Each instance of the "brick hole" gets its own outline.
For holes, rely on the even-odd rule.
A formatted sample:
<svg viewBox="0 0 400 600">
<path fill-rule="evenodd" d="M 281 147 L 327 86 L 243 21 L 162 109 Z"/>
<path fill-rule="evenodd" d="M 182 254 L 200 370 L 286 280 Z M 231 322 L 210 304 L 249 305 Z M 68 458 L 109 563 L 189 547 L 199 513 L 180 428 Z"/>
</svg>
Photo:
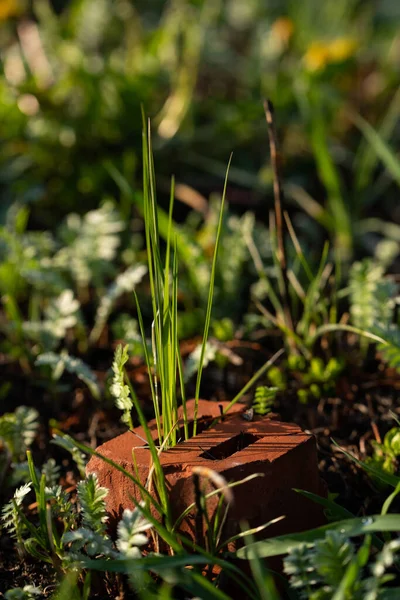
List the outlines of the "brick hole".
<svg viewBox="0 0 400 600">
<path fill-rule="evenodd" d="M 210 460 L 222 460 L 236 453 L 253 444 L 264 437 L 264 435 L 258 435 L 247 433 L 241 433 L 214 446 L 203 452 L 199 457 Z"/>
</svg>

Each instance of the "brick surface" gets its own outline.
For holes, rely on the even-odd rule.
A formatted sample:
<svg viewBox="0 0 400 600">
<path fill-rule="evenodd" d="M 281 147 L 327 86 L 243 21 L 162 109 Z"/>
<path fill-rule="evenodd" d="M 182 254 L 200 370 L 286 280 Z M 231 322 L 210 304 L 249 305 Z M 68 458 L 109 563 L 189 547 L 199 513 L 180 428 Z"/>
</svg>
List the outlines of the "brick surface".
<svg viewBox="0 0 400 600">
<path fill-rule="evenodd" d="M 283 423 L 268 417 L 257 417 L 252 421 L 245 420 L 241 413 L 244 408 L 237 404 L 230 415 L 212 427 L 162 453 L 160 457 L 169 491 L 173 517 L 176 518 L 195 500 L 192 467 L 200 467 L 218 472 L 229 482 L 238 481 L 254 473 L 260 473 L 264 476 L 233 488 L 234 501 L 229 508 L 222 539 L 226 539 L 240 531 L 239 522 L 243 519 L 253 528 L 285 514 L 285 519 L 262 532 L 264 537 L 303 530 L 320 525 L 323 521 L 322 513 L 318 506 L 296 493 L 292 488 L 299 488 L 318 494 L 323 493 L 317 466 L 316 444 L 313 437 L 305 433 L 295 424 Z M 132 496 L 139 501 L 140 493 L 131 480 L 97 457 L 92 457 L 87 466 L 87 473 L 97 472 L 100 484 L 108 488 L 109 492 L 106 500 L 112 528 L 125 509 L 133 507 Z M 131 452 L 134 452 L 139 478 L 144 485 L 150 469 L 150 451 L 143 447 L 145 436 L 141 428 L 136 428 L 135 433 L 128 432 L 100 446 L 97 450 L 101 455 L 111 459 L 131 473 L 136 474 Z M 220 414 L 220 403 L 200 401 L 198 415 L 200 422 L 209 426 L 213 419 Z M 199 543 L 199 535 L 205 535 L 205 531 L 200 532 L 194 521 L 194 514 L 190 514 L 181 524 L 180 531 Z M 215 489 L 206 476 L 200 476 L 200 484 L 206 493 Z M 207 513 L 213 515 L 219 498 L 215 496 L 207 501 Z M 151 421 L 150 426 L 154 440 L 157 436 L 155 423 Z M 193 415 L 193 400 L 188 405 L 188 416 Z"/>
</svg>

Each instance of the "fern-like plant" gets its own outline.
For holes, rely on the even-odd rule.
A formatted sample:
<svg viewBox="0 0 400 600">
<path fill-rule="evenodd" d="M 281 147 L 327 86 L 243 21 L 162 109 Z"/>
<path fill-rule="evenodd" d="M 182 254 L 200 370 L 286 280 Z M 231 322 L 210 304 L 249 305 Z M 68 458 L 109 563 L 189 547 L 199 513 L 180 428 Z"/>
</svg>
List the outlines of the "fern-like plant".
<svg viewBox="0 0 400 600">
<path fill-rule="evenodd" d="M 53 350 L 66 335 L 67 331 L 77 325 L 80 320 L 80 304 L 71 289 L 66 289 L 57 297 L 51 298 L 44 310 L 42 320 L 37 320 L 25 321 L 22 326 L 23 332 L 28 339 L 38 342 L 44 350 L 49 351 Z"/>
<path fill-rule="evenodd" d="M 129 386 L 125 384 L 124 375 L 124 365 L 129 361 L 128 346 L 118 345 L 114 355 L 114 359 L 112 364 L 112 368 L 114 375 L 112 384 L 110 388 L 110 394 L 114 397 L 116 406 L 123 411 L 121 419 L 130 429 L 133 429 L 133 423 L 131 413 L 133 407 L 133 403 L 131 398 Z"/>
<path fill-rule="evenodd" d="M 400 548 L 399 540 L 394 540 L 386 543 L 376 557 L 372 558 L 370 551 L 370 542 L 367 535 L 361 548 L 357 551 L 354 545 L 346 535 L 338 531 L 328 529 L 324 538 L 315 542 L 294 547 L 290 549 L 284 560 L 284 571 L 289 577 L 290 585 L 299 595 L 303 600 L 332 600 L 337 597 L 355 600 L 363 600 L 367 598 L 373 600 L 385 597 L 385 592 L 390 593 L 390 589 L 384 585 L 394 577 L 387 572 L 397 559 L 396 554 Z M 341 589 L 341 595 L 337 596 L 337 591 Z"/>
<path fill-rule="evenodd" d="M 383 327 L 387 327 L 392 322 L 394 313 L 396 286 L 394 282 L 384 277 L 384 267 L 380 263 L 368 258 L 360 262 L 353 263 L 350 272 L 349 278 L 350 300 L 350 311 L 353 324 L 362 331 L 373 331 L 375 326 L 379 324 Z"/>
<path fill-rule="evenodd" d="M 271 412 L 279 389 L 278 387 L 258 386 L 256 389 L 253 402 L 253 408 L 255 413 L 261 415 L 265 415 Z"/>
<path fill-rule="evenodd" d="M 138 558 L 141 556 L 140 547 L 144 545 L 148 542 L 148 537 L 143 533 L 150 529 L 152 525 L 141 512 L 140 507 L 137 507 L 133 510 L 125 509 L 117 528 L 117 538 L 116 545 L 120 553 L 127 558 Z"/>
<path fill-rule="evenodd" d="M 383 339 L 385 343 L 378 343 L 378 349 L 383 359 L 387 362 L 389 366 L 400 372 L 400 329 L 396 324 L 392 324 L 385 328 L 378 325 L 375 326 L 375 332 Z"/>
<path fill-rule="evenodd" d="M 22 550 L 23 547 L 24 535 L 27 530 L 27 526 L 20 517 L 20 511 L 24 498 L 31 490 L 31 484 L 27 483 L 20 487 L 15 491 L 12 499 L 2 507 L 1 515 L 2 527 L 6 529 L 9 535 L 16 540 L 18 547 Z"/>
<path fill-rule="evenodd" d="M 140 282 L 147 271 L 147 268 L 143 265 L 135 265 L 137 266 L 130 267 L 125 271 L 117 276 L 115 280 L 101 297 L 97 310 L 95 318 L 95 323 L 89 338 L 90 342 L 93 343 L 97 341 L 105 325 L 113 307 L 118 298 L 123 294 L 129 292 L 133 292 L 137 284 Z"/>
<path fill-rule="evenodd" d="M 91 473 L 86 479 L 78 483 L 77 490 L 81 507 L 83 524 L 85 526 L 97 533 L 104 534 L 106 527 L 106 523 L 108 519 L 104 500 L 108 493 L 108 489 L 100 486 L 97 479 L 97 475 Z"/>
<path fill-rule="evenodd" d="M 24 459 L 26 451 L 31 445 L 36 436 L 39 425 L 38 419 L 39 415 L 35 408 L 24 406 L 20 406 L 12 413 L 6 413 L 0 417 L 0 438 L 4 443 L 10 454 L 12 461 L 18 462 Z"/>
<path fill-rule="evenodd" d="M 53 380 L 58 380 L 63 374 L 66 371 L 77 376 L 82 381 L 86 384 L 94 398 L 99 400 L 101 395 L 99 383 L 95 374 L 85 362 L 79 358 L 69 355 L 67 351 L 63 350 L 60 354 L 53 352 L 47 352 L 39 355 L 35 363 L 38 366 L 49 366 L 52 370 L 52 376 Z"/>
<path fill-rule="evenodd" d="M 115 555 L 110 537 L 106 534 L 106 523 L 108 518 L 106 513 L 105 500 L 109 490 L 100 486 L 96 474 L 91 474 L 85 479 L 78 483 L 77 489 L 82 521 L 82 525 L 76 529 L 67 531 L 63 536 L 62 541 L 63 545 L 67 547 L 67 551 L 66 560 L 78 560 L 83 556 L 82 552 L 85 551 L 90 557 L 101 556 L 106 556 L 110 557 Z"/>
</svg>

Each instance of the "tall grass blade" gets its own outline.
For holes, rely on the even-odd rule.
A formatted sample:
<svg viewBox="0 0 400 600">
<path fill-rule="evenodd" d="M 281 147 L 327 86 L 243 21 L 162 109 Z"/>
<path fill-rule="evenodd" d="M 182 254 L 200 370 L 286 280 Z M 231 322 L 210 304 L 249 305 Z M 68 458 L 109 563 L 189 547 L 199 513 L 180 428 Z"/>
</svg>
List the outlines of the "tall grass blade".
<svg viewBox="0 0 400 600">
<path fill-rule="evenodd" d="M 371 148 L 380 159 L 397 184 L 400 185 L 400 162 L 394 152 L 389 146 L 382 135 L 379 133 L 365 120 L 360 116 L 354 116 L 354 121 L 369 143 Z"/>
<path fill-rule="evenodd" d="M 271 573 L 266 568 L 261 558 L 257 554 L 256 549 L 253 553 L 253 560 L 250 561 L 250 569 L 259 592 L 260 600 L 279 600 L 279 596 Z M 250 530 L 243 532 L 245 539 L 246 545 L 254 544 L 254 538 Z"/>
<path fill-rule="evenodd" d="M 389 515 L 376 515 L 344 520 L 326 525 L 300 533 L 291 534 L 252 543 L 238 550 L 236 554 L 237 558 L 252 560 L 255 554 L 259 557 L 264 558 L 286 554 L 289 550 L 300 546 L 305 543 L 311 543 L 324 538 L 327 531 L 338 531 L 348 537 L 353 537 L 370 534 L 370 533 L 397 532 L 400 527 L 400 514 L 391 514 Z"/>
<path fill-rule="evenodd" d="M 327 191 L 328 197 L 328 206 L 334 222 L 334 227 L 331 232 L 335 237 L 335 245 L 341 252 L 342 258 L 348 259 L 351 254 L 353 242 L 352 237 L 351 215 L 344 199 L 339 171 L 334 162 L 329 151 L 327 140 L 327 128 L 319 98 L 314 98 L 312 104 L 310 112 L 311 124 L 311 141 L 319 175 Z"/>
<path fill-rule="evenodd" d="M 205 322 L 203 337 L 200 356 L 199 366 L 197 376 L 195 394 L 195 401 L 193 427 L 193 436 L 195 436 L 197 431 L 197 424 L 198 404 L 200 392 L 200 386 L 201 382 L 206 345 L 208 338 L 210 324 L 213 299 L 216 268 L 219 244 L 221 236 L 227 185 L 229 171 L 232 159 L 232 153 L 229 159 L 225 177 L 223 192 L 221 202 L 220 212 L 217 230 L 209 285 L 209 290 Z"/>
</svg>

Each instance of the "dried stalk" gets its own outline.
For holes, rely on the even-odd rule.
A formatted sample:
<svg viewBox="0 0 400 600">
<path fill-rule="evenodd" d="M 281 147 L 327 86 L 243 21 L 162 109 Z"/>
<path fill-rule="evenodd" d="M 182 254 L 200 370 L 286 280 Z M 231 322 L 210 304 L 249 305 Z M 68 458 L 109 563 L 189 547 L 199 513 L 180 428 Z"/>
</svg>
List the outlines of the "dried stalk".
<svg viewBox="0 0 400 600">
<path fill-rule="evenodd" d="M 281 291 L 285 325 L 294 332 L 293 322 L 289 302 L 289 280 L 287 266 L 286 254 L 284 242 L 284 224 L 282 206 L 284 203 L 284 194 L 280 176 L 279 163 L 279 155 L 273 105 L 270 100 L 264 100 L 264 109 L 268 130 L 271 162 L 273 173 L 273 183 L 275 210 L 276 231 L 278 248 L 277 249 L 277 255 L 282 276 L 281 279 Z M 289 338 L 288 342 L 292 350 L 295 351 L 295 346 L 293 339 Z"/>
</svg>

